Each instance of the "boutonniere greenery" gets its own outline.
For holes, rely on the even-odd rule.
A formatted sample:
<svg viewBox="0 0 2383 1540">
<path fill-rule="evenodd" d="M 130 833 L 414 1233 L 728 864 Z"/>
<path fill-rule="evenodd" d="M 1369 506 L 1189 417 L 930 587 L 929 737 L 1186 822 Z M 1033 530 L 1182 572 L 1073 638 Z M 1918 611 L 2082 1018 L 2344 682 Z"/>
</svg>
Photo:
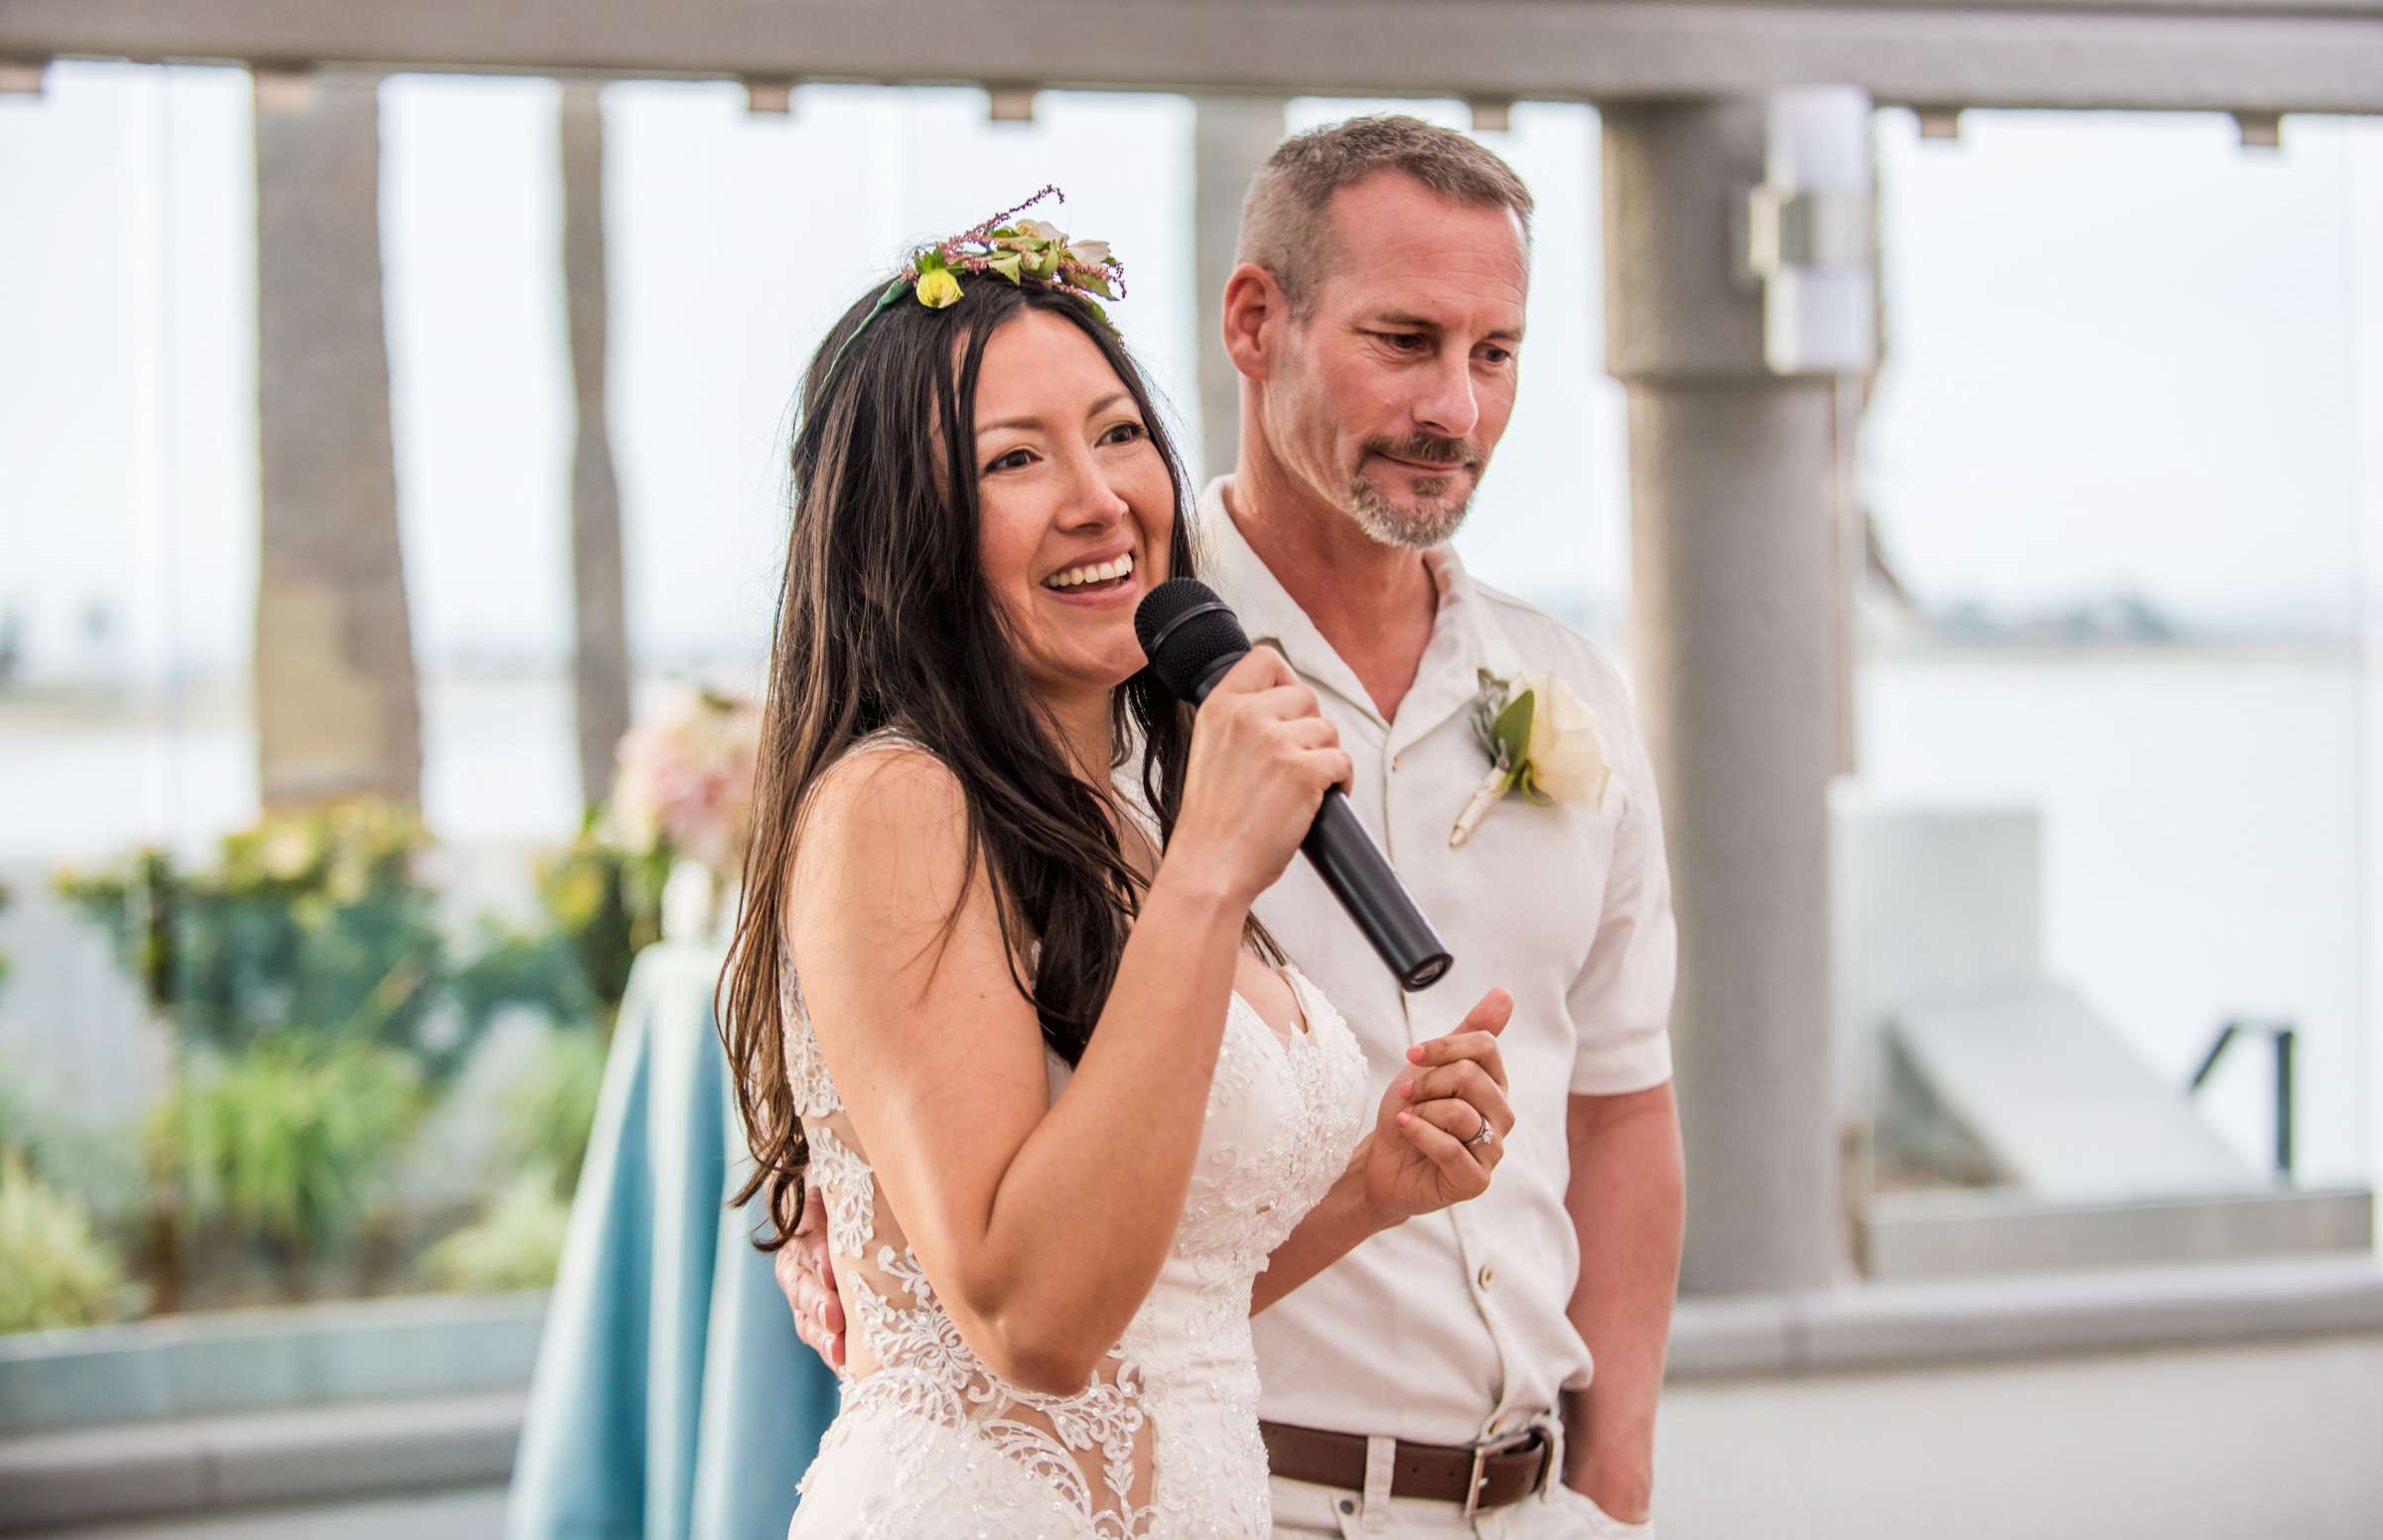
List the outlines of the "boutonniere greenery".
<svg viewBox="0 0 2383 1540">
<path fill-rule="evenodd" d="M 1594 713 L 1563 680 L 1551 673 L 1526 673 L 1508 681 L 1484 669 L 1479 672 L 1481 688 L 1473 709 L 1472 727 L 1492 765 L 1458 817 L 1450 836 L 1451 848 L 1464 845 L 1492 805 L 1516 790 L 1538 805 L 1579 802 L 1601 809 L 1612 770 Z"/>
</svg>

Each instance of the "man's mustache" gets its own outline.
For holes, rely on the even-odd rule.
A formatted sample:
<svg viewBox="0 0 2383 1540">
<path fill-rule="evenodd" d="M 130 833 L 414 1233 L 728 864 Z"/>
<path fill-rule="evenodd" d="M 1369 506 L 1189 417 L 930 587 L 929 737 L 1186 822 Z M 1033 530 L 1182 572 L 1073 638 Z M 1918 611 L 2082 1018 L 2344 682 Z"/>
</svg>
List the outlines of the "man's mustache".
<svg viewBox="0 0 2383 1540">
<path fill-rule="evenodd" d="M 1477 473 L 1485 459 L 1481 450 L 1469 440 L 1448 438 L 1432 435 L 1418 435 L 1402 440 L 1375 438 L 1364 441 L 1362 447 L 1366 454 L 1399 459 L 1415 463 L 1458 467 Z"/>
</svg>

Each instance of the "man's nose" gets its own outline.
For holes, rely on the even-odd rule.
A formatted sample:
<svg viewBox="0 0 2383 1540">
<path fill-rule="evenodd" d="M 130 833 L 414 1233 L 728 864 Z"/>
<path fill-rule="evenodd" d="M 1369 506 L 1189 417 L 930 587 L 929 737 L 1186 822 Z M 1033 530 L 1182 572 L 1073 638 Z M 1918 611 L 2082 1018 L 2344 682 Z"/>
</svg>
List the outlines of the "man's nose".
<svg viewBox="0 0 2383 1540">
<path fill-rule="evenodd" d="M 1453 439 L 1469 438 L 1479 419 L 1479 407 L 1469 356 L 1461 355 L 1442 361 L 1430 372 L 1425 390 L 1412 407 L 1419 430 Z"/>
</svg>

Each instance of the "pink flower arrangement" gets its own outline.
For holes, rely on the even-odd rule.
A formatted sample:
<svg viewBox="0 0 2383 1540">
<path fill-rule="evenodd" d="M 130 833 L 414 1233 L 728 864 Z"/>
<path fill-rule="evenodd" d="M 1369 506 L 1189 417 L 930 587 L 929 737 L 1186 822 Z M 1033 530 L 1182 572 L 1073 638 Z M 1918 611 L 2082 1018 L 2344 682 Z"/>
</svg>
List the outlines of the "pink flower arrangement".
<svg viewBox="0 0 2383 1540">
<path fill-rule="evenodd" d="M 654 719 L 632 727 L 622 739 L 608 814 L 613 837 L 631 849 L 647 854 L 665 846 L 677 855 L 698 862 L 724 883 L 738 879 L 749 839 L 760 727 L 759 705 L 750 700 L 705 689 L 684 699 Z"/>
</svg>

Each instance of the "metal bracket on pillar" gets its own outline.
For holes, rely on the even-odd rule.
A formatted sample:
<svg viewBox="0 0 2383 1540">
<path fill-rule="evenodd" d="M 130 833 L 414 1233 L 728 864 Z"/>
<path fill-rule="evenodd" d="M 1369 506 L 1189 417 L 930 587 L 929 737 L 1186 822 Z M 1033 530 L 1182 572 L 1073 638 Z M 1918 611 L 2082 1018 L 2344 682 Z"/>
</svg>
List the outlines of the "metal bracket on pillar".
<svg viewBox="0 0 2383 1540">
<path fill-rule="evenodd" d="M 1750 190 L 1739 210 L 1741 228 L 1736 267 L 1742 285 L 1752 288 L 1796 268 L 1866 268 L 1872 257 L 1872 201 L 1862 192 L 1841 190 L 1794 190 L 1763 185 Z"/>
<path fill-rule="evenodd" d="M 1775 375 L 1863 374 L 1876 365 L 1875 218 L 1868 151 L 1868 101 L 1858 92 L 1818 88 L 1779 93 L 1771 99 L 1767 178 L 1732 204 L 1732 267 L 1741 285 L 1762 291 L 1764 363 Z"/>
</svg>

